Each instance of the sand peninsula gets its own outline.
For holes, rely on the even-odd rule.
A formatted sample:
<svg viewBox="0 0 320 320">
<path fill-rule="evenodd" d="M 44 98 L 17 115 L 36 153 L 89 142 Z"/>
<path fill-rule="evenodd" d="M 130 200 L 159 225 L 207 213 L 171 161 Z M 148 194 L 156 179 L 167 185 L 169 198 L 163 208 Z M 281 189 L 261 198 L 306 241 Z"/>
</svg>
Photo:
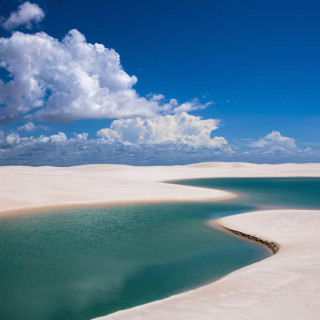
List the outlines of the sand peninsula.
<svg viewBox="0 0 320 320">
<path fill-rule="evenodd" d="M 188 292 L 109 315 L 98 319 L 259 319 L 320 319 L 320 250 L 320 210 L 291 210 L 274 210 L 251 212 L 223 218 L 217 221 L 221 226 L 242 233 L 253 236 L 268 242 L 275 242 L 280 245 L 280 250 L 274 255 L 266 259 L 238 270 L 211 284 Z M 232 198 L 236 196 L 230 192 L 163 183 L 165 181 L 181 179 L 225 177 L 320 177 L 320 164 L 295 164 L 263 165 L 243 163 L 202 163 L 184 166 L 137 167 L 122 165 L 88 165 L 62 168 L 50 167 L 28 167 L 16 166 L 0 167 L 0 175 L 2 183 L 0 187 L 0 217 L 39 211 L 45 209 L 80 206 L 107 205 L 126 203 L 162 202 L 175 201 L 214 201 Z"/>
</svg>

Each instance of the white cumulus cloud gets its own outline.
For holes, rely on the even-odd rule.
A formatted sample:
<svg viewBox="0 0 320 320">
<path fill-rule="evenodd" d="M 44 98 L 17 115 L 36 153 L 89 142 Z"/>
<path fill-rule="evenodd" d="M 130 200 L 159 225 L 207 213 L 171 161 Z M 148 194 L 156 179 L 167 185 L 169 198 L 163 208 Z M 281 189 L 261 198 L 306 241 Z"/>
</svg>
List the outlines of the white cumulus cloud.
<svg viewBox="0 0 320 320">
<path fill-rule="evenodd" d="M 0 38 L 0 66 L 8 71 L 10 79 L 5 82 L 0 80 L 0 101 L 5 107 L 0 109 L 0 123 L 6 123 L 15 121 L 19 118 L 48 122 L 67 122 L 80 119 L 101 118 L 125 118 L 138 116 L 149 117 L 162 113 L 171 113 L 175 111 L 200 109 L 206 106 L 201 104 L 196 100 L 179 105 L 176 99 L 167 100 L 161 95 L 153 95 L 146 97 L 142 97 L 132 88 L 138 79 L 134 76 L 129 76 L 122 68 L 119 55 L 115 50 L 106 48 L 101 44 L 90 44 L 78 30 L 71 30 L 62 41 L 56 39 L 43 32 L 32 34 L 25 34 L 17 31 L 9 38 Z"/>
<path fill-rule="evenodd" d="M 6 145 L 12 146 L 20 144 L 20 138 L 19 134 L 15 133 L 12 133 L 7 136 L 6 135 L 5 142 L 8 144 Z"/>
<path fill-rule="evenodd" d="M 11 30 L 21 26 L 26 26 L 29 30 L 31 27 L 33 22 L 38 22 L 42 21 L 45 16 L 44 12 L 37 4 L 31 3 L 28 1 L 18 7 L 18 10 L 11 13 L 8 19 L 5 20 L 2 24 L 3 27 L 8 30 Z"/>
<path fill-rule="evenodd" d="M 278 131 L 272 131 L 272 132 L 268 134 L 263 138 L 258 140 L 251 143 L 250 146 L 254 148 L 259 148 L 264 149 L 268 152 L 277 151 L 291 152 L 290 151 L 297 149 L 297 147 L 294 139 L 289 137 L 282 136 L 280 132 Z"/>
<path fill-rule="evenodd" d="M 17 129 L 18 131 L 22 131 L 31 132 L 36 130 L 39 129 L 46 131 L 49 131 L 50 129 L 49 127 L 42 125 L 36 125 L 32 122 L 28 121 L 23 125 L 18 127 Z"/>
<path fill-rule="evenodd" d="M 319 161 L 319 151 L 314 151 L 309 147 L 304 148 L 300 146 L 296 143 L 295 139 L 281 135 L 280 131 L 273 131 L 264 137 L 255 141 L 250 141 L 248 145 L 249 149 L 241 153 L 241 149 L 238 156 L 246 161 L 266 162 L 270 163 L 283 162 L 302 162 Z"/>
<path fill-rule="evenodd" d="M 65 133 L 61 132 L 58 132 L 58 134 L 52 135 L 50 136 L 50 140 L 53 142 L 59 143 L 67 141 L 67 135 L 66 137 Z"/>
<path fill-rule="evenodd" d="M 204 120 L 199 117 L 193 116 L 183 112 L 172 115 L 160 116 L 146 119 L 139 117 L 128 119 L 122 119 L 116 120 L 111 123 L 110 128 L 102 129 L 98 131 L 98 135 L 110 141 L 118 141 L 138 144 L 136 143 L 158 144 L 166 142 L 173 142 L 179 144 L 184 144 L 194 146 L 220 147 L 227 144 L 227 141 L 222 137 L 217 137 L 211 138 L 211 133 L 218 128 L 218 120 L 214 119 L 210 119 Z"/>
<path fill-rule="evenodd" d="M 32 122 L 28 122 L 23 125 L 19 127 L 18 126 L 18 131 L 24 131 L 31 132 L 35 130 L 36 130 L 37 126 L 33 123 Z"/>
<path fill-rule="evenodd" d="M 209 105 L 213 104 L 212 102 L 208 102 L 204 104 L 202 104 L 196 99 L 194 99 L 194 100 L 186 102 L 180 105 L 175 107 L 173 110 L 174 113 L 187 112 L 204 109 L 208 107 Z"/>
</svg>

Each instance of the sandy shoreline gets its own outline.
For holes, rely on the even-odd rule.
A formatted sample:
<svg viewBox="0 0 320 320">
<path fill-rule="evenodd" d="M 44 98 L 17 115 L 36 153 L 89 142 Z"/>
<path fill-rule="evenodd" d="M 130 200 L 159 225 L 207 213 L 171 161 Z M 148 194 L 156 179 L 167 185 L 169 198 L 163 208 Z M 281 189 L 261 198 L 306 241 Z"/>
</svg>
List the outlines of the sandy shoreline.
<svg viewBox="0 0 320 320">
<path fill-rule="evenodd" d="M 320 297 L 320 254 L 318 249 L 320 242 L 319 232 L 320 224 L 320 210 L 270 210 L 246 213 L 219 219 L 220 223 L 229 228 L 240 230 L 248 234 L 254 234 L 268 241 L 275 241 L 281 245 L 280 252 L 266 259 L 238 270 L 211 284 L 197 289 L 162 300 L 115 313 L 98 319 L 114 320 L 125 319 L 135 320 L 148 319 L 198 319 L 202 320 L 219 319 L 319 319 L 320 311 L 320 306 L 318 302 Z"/>
<path fill-rule="evenodd" d="M 172 166 L 138 167 L 123 165 L 88 165 L 72 167 L 30 167 L 16 166 L 0 167 L 0 178 L 4 183 L 0 184 L 0 217 L 12 214 L 33 212 L 45 210 L 87 206 L 99 206 L 117 204 L 150 203 L 160 202 L 213 201 L 230 199 L 236 195 L 229 192 L 217 190 L 200 188 L 163 183 L 163 181 L 186 179 L 218 177 L 309 177 L 320 176 L 320 164 L 296 164 L 262 165 L 243 163 L 221 163 L 203 163 L 184 166 Z"/>
<path fill-rule="evenodd" d="M 131 309 L 112 314 L 100 319 L 261 319 L 318 319 L 320 315 L 320 254 L 318 249 L 320 242 L 320 210 L 270 210 L 225 217 L 218 221 L 224 227 L 258 237 L 266 241 L 279 243 L 282 249 L 274 256 L 234 272 L 210 285 L 175 296 Z M 22 213 L 61 208 L 139 203 L 161 202 L 214 201 L 233 198 L 235 195 L 230 192 L 163 183 L 162 181 L 199 178 L 226 177 L 320 177 L 320 164 L 296 164 L 262 165 L 243 163 L 203 163 L 185 166 L 155 167 L 137 167 L 121 165 L 91 165 L 65 168 L 45 167 L 22 167 L 18 166 L 0 167 L 0 178 L 4 183 L 0 184 L 0 217 Z"/>
</svg>

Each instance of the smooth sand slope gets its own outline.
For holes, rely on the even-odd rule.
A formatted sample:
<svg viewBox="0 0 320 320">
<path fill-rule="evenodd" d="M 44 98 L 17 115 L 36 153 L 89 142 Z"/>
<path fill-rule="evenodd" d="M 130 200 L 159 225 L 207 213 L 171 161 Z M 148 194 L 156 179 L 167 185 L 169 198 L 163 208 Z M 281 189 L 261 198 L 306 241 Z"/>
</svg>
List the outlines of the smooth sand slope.
<svg viewBox="0 0 320 320">
<path fill-rule="evenodd" d="M 274 210 L 247 213 L 220 219 L 219 223 L 224 226 L 271 241 L 277 241 L 281 246 L 280 251 L 274 256 L 239 270 L 210 285 L 166 299 L 109 315 L 101 319 L 281 319 L 320 319 L 320 234 L 320 210 Z M 223 191 L 167 184 L 160 182 L 166 180 L 213 177 L 320 177 L 320 164 L 303 164 L 259 165 L 244 163 L 203 163 L 186 166 L 156 167 L 137 167 L 117 165 L 91 165 L 65 168 L 43 167 L 34 168 L 28 167 L 0 167 L 0 216 L 4 216 L 38 210 L 42 208 L 81 206 L 85 205 L 171 201 L 210 201 L 233 198 L 233 194 Z"/>
<path fill-rule="evenodd" d="M 122 165 L 89 165 L 63 168 L 51 167 L 26 167 L 18 166 L 0 167 L 0 216 L 11 213 L 34 211 L 48 207 L 57 208 L 62 207 L 101 204 L 133 203 L 171 201 L 197 201 L 229 199 L 235 196 L 229 192 L 161 183 L 161 181 L 180 179 L 215 177 L 266 177 L 271 176 L 276 177 L 299 176 L 320 176 L 320 164 L 302 164 L 260 165 L 244 163 L 201 163 L 187 166 L 143 167 L 138 167 Z"/>
</svg>

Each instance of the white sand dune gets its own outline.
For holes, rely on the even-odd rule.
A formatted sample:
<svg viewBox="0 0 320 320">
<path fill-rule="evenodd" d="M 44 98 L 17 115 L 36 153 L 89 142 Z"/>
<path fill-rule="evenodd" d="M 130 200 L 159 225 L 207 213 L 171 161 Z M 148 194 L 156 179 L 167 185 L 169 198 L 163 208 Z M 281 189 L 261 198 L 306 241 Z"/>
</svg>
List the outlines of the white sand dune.
<svg viewBox="0 0 320 320">
<path fill-rule="evenodd" d="M 7 215 L 11 213 L 34 211 L 45 208 L 53 208 L 101 204 L 136 203 L 170 201 L 193 201 L 218 200 L 231 198 L 235 196 L 229 192 L 161 183 L 161 181 L 180 179 L 215 177 L 257 177 L 320 176 L 320 164 L 296 164 L 262 165 L 243 163 L 202 163 L 193 165 L 181 166 L 138 167 L 122 165 L 88 165 L 62 168 L 52 167 L 30 167 L 16 166 L 0 167 L 0 216 Z"/>
<path fill-rule="evenodd" d="M 224 218 L 219 220 L 222 225 L 248 234 L 252 234 L 266 240 L 279 242 L 281 250 L 274 256 L 239 270 L 210 285 L 159 301 L 109 315 L 100 319 L 265 319 L 320 319 L 320 252 L 319 248 L 320 236 L 320 210 L 273 210 L 248 213 Z M 244 163 L 203 163 L 186 166 L 154 167 L 138 167 L 119 165 L 90 165 L 64 168 L 46 167 L 0 167 L 0 216 L 4 216 L 50 208 L 108 204 L 171 201 L 212 201 L 231 198 L 236 195 L 229 192 L 161 183 L 166 180 L 214 177 L 320 177 L 320 164 L 298 164 L 260 165 Z"/>
</svg>

